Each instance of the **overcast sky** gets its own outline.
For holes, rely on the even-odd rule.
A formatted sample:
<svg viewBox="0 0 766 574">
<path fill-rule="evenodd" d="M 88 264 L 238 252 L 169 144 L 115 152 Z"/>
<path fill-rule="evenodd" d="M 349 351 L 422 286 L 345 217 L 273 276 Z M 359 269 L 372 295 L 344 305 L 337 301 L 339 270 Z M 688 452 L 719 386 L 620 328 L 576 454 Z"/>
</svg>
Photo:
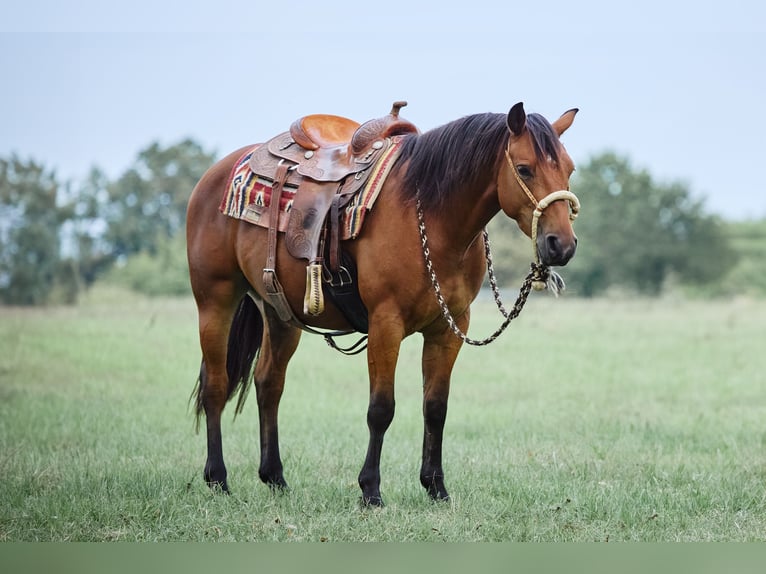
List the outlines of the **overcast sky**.
<svg viewBox="0 0 766 574">
<path fill-rule="evenodd" d="M 517 101 L 553 120 L 570 107 L 580 107 L 580 114 L 563 140 L 575 162 L 584 163 L 593 155 L 610 149 L 628 157 L 635 168 L 645 168 L 660 182 L 683 181 L 714 213 L 737 219 L 766 217 L 766 186 L 764 182 L 766 75 L 766 3 L 755 0 L 695 1 L 498 0 L 382 2 L 378 1 L 210 0 L 105 2 L 84 0 L 23 2 L 0 0 L 0 156 L 16 153 L 49 166 L 63 179 L 83 177 L 94 164 L 116 178 L 134 162 L 137 152 L 156 140 L 167 146 L 189 136 L 219 155 L 285 130 L 296 117 L 310 113 L 333 113 L 361 121 L 386 114 L 395 99 L 410 102 L 401 114 L 425 131 L 470 113 L 505 112 Z"/>
</svg>

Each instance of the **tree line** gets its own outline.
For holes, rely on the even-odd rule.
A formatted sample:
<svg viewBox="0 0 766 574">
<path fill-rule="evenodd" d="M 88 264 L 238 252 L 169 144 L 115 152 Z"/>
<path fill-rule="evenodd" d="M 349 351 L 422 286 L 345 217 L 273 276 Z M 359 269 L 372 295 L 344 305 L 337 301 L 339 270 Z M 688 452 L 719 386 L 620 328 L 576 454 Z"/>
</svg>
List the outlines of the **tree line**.
<svg viewBox="0 0 766 574">
<path fill-rule="evenodd" d="M 100 280 L 121 281 L 135 289 L 153 294 L 172 294 L 188 292 L 183 234 L 187 199 L 196 182 L 215 159 L 215 155 L 188 138 L 166 148 L 155 142 L 139 152 L 132 166 L 111 182 L 97 166 L 81 182 L 59 182 L 53 172 L 34 160 L 25 161 L 16 156 L 0 159 L 0 303 L 19 305 L 36 305 L 50 303 L 74 303 L 79 293 Z"/>
<path fill-rule="evenodd" d="M 117 282 L 151 295 L 188 294 L 184 225 L 187 199 L 196 182 L 217 156 L 189 138 L 165 147 L 155 142 L 140 151 L 132 165 L 113 182 L 96 166 L 83 180 L 60 182 L 53 171 L 34 160 L 24 160 L 15 155 L 0 159 L 0 303 L 12 305 L 38 305 L 56 303 L 75 303 L 80 293 L 99 281 Z M 693 198 L 685 184 L 657 184 L 646 170 L 635 169 L 626 158 L 607 151 L 593 157 L 574 174 L 572 188 L 582 202 L 582 214 L 574 225 L 580 241 L 577 255 L 563 271 L 571 293 L 591 298 L 617 288 L 653 296 L 674 285 L 705 295 L 729 294 L 743 289 L 766 295 L 766 262 L 751 238 L 766 238 L 766 222 L 728 223 L 705 211 L 704 202 Z M 532 246 L 509 219 L 496 216 L 489 227 L 498 279 L 505 284 L 517 284 L 528 270 Z"/>
</svg>

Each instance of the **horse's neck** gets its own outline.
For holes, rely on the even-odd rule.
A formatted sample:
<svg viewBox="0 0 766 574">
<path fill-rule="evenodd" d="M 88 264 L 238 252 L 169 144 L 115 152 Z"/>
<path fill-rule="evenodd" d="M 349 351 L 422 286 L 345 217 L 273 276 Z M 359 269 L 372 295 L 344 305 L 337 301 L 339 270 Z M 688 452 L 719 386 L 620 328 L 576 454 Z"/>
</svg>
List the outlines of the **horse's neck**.
<svg viewBox="0 0 766 574">
<path fill-rule="evenodd" d="M 432 218 L 438 221 L 435 231 L 442 245 L 456 256 L 461 257 L 475 242 L 491 219 L 500 211 L 500 206 L 497 196 L 497 187 L 495 181 L 490 181 L 483 187 L 471 190 L 463 190 L 459 197 L 453 198 L 445 207 L 438 217 Z"/>
</svg>

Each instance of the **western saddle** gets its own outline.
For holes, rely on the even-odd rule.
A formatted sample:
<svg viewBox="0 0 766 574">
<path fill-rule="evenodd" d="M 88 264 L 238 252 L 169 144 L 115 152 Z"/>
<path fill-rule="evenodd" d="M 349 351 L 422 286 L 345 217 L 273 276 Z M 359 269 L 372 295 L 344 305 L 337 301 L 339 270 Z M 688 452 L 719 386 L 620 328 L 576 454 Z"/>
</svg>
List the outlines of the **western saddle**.
<svg viewBox="0 0 766 574">
<path fill-rule="evenodd" d="M 307 115 L 293 122 L 288 131 L 278 135 L 256 149 L 250 158 L 249 167 L 258 176 L 273 182 L 268 217 L 269 238 L 267 262 L 263 278 L 269 299 L 283 320 L 300 324 L 294 316 L 276 276 L 276 247 L 279 225 L 279 204 L 284 185 L 297 186 L 284 237 L 288 251 L 293 257 L 308 259 L 306 293 L 304 301 L 304 314 L 319 315 L 325 309 L 321 282 L 324 268 L 324 279 L 328 286 L 346 285 L 351 279 L 339 242 L 340 211 L 365 184 L 373 166 L 390 145 L 393 136 L 419 132 L 415 125 L 399 116 L 399 111 L 407 102 L 396 101 L 388 115 L 361 124 L 343 117 L 324 114 Z M 347 315 L 351 323 L 359 330 L 353 319 Z M 330 256 L 325 262 L 325 252 Z"/>
</svg>

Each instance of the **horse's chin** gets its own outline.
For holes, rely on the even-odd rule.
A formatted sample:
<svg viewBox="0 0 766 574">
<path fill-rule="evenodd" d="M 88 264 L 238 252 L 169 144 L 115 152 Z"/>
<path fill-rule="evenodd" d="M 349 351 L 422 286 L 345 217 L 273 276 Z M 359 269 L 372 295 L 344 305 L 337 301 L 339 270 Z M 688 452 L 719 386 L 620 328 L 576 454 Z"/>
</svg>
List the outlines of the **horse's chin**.
<svg viewBox="0 0 766 574">
<path fill-rule="evenodd" d="M 538 240 L 537 251 L 539 261 L 547 267 L 563 267 L 567 265 L 575 255 L 577 244 L 576 239 L 574 242 L 564 245 L 556 242 L 551 249 L 551 241 L 547 244 L 543 241 Z"/>
<path fill-rule="evenodd" d="M 539 254 L 539 259 L 541 263 L 547 267 L 565 267 L 571 260 L 574 256 L 574 254 L 566 257 L 551 257 L 543 254 Z"/>
</svg>

